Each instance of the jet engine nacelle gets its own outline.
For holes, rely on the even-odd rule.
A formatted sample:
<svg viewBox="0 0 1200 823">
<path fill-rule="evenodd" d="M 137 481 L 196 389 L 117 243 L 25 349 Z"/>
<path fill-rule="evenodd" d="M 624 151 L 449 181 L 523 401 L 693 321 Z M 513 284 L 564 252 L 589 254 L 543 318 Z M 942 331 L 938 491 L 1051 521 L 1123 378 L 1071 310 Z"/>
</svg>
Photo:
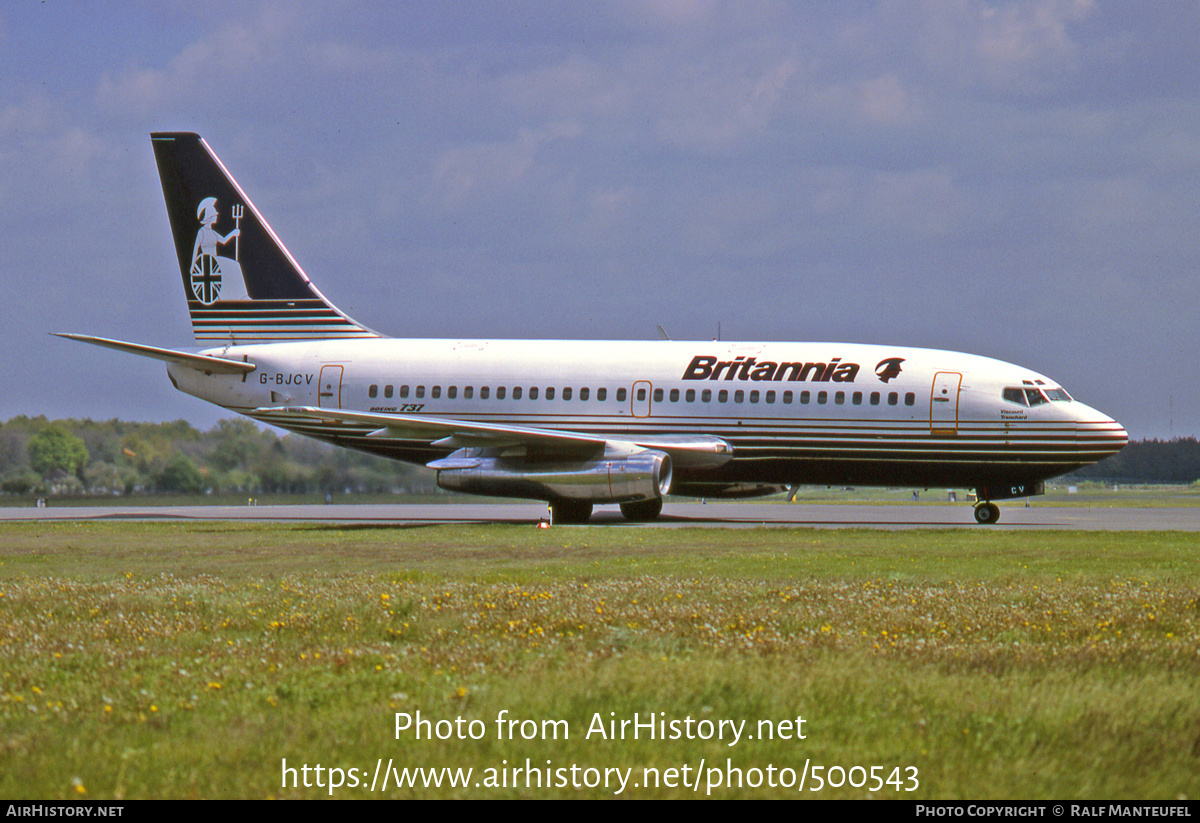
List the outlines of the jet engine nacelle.
<svg viewBox="0 0 1200 823">
<path fill-rule="evenodd" d="M 519 458 L 469 456 L 471 450 L 463 450 L 430 465 L 438 470 L 437 483 L 441 488 L 480 495 L 531 498 L 551 501 L 562 500 L 586 501 L 596 503 L 623 503 L 656 499 L 668 494 L 672 478 L 672 463 L 669 454 L 654 450 L 643 450 L 630 454 L 570 463 L 538 463 Z"/>
</svg>

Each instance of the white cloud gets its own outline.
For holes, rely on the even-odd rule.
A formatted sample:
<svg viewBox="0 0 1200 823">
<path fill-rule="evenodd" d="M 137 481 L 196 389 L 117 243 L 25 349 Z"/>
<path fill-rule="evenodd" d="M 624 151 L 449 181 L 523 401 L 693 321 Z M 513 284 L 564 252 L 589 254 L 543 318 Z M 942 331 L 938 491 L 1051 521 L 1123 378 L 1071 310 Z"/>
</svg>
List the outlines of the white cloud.
<svg viewBox="0 0 1200 823">
<path fill-rule="evenodd" d="M 722 55 L 710 62 L 706 60 L 699 72 L 686 68 L 676 69 L 663 79 L 658 100 L 662 110 L 654 119 L 654 135 L 669 146 L 704 152 L 727 149 L 744 140 L 762 137 L 778 111 L 798 72 L 798 63 L 790 58 L 778 59 L 757 71 L 744 66 L 729 72 L 726 59 L 732 55 Z"/>
<path fill-rule="evenodd" d="M 872 123 L 883 125 L 898 125 L 911 122 L 919 116 L 919 109 L 899 78 L 894 73 L 871 78 L 860 83 L 855 88 L 855 100 L 863 116 Z"/>
<path fill-rule="evenodd" d="M 916 234 L 924 237 L 947 235 L 970 220 L 970 200 L 956 185 L 952 173 L 946 169 L 922 169 L 917 171 L 880 173 L 872 179 L 868 202 L 875 218 L 879 223 L 900 234 Z"/>
<path fill-rule="evenodd" d="M 1094 14 L 1091 0 L 1016 0 L 994 4 L 978 0 L 907 0 L 883 3 L 862 16 L 843 21 L 836 40 L 841 56 L 849 60 L 857 56 L 864 67 L 883 66 L 911 81 L 918 78 L 936 88 L 965 89 L 1008 97 L 1045 94 L 1071 80 L 1079 70 L 1077 27 Z"/>
<path fill-rule="evenodd" d="M 988 6 L 982 10 L 976 44 L 977 53 L 987 61 L 999 65 L 1031 65 L 1039 63 L 1048 58 L 1069 58 L 1076 52 L 1076 46 L 1068 32 L 1068 24 L 1080 22 L 1091 13 L 1094 4 L 1088 0 L 1035 0 L 1031 2 L 1010 4 L 999 8 Z"/>
<path fill-rule="evenodd" d="M 541 151 L 551 142 L 577 137 L 581 132 L 580 124 L 572 122 L 558 122 L 536 129 L 522 128 L 513 138 L 503 141 L 460 145 L 446 151 L 435 161 L 433 169 L 434 180 L 444 206 L 455 208 L 471 202 L 490 198 L 509 190 L 531 174 Z"/>
<path fill-rule="evenodd" d="M 597 117 L 622 117 L 627 114 L 631 96 L 627 81 L 617 68 L 581 53 L 572 53 L 564 59 L 523 68 L 500 77 L 494 84 L 500 100 L 529 115 L 545 117 L 548 112 L 558 117 L 574 116 Z"/>
<path fill-rule="evenodd" d="M 295 55 L 307 53 L 301 22 L 272 5 L 260 7 L 260 13 L 248 20 L 223 24 L 188 46 L 161 67 L 137 67 L 104 73 L 99 80 L 95 96 L 96 105 L 103 111 L 141 116 L 179 106 L 195 111 L 242 99 L 259 100 L 260 90 L 275 74 L 271 67 L 297 63 Z"/>
</svg>

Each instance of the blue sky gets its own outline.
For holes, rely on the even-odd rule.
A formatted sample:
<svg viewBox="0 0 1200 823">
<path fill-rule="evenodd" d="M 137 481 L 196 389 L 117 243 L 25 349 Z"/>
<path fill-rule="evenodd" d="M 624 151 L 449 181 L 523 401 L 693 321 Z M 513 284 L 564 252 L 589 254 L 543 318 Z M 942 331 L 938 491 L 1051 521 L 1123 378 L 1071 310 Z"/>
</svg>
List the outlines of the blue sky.
<svg viewBox="0 0 1200 823">
<path fill-rule="evenodd" d="M 674 337 L 761 340 L 835 340 L 939 347 L 988 355 L 1043 371 L 1141 437 L 1200 434 L 1196 320 L 1200 300 L 1200 3 L 1188 2 L 887 2 L 337 3 L 80 3 L 14 1 L 0 5 L 0 332 L 8 355 L 0 368 L 0 420 L 16 414 L 213 422 L 221 411 L 173 391 L 160 365 L 46 336 L 69 330 L 175 347 L 193 344 L 148 136 L 158 130 L 195 130 L 205 137 L 324 293 L 351 315 L 388 334 L 413 337 L 652 338 L 659 323 Z"/>
</svg>

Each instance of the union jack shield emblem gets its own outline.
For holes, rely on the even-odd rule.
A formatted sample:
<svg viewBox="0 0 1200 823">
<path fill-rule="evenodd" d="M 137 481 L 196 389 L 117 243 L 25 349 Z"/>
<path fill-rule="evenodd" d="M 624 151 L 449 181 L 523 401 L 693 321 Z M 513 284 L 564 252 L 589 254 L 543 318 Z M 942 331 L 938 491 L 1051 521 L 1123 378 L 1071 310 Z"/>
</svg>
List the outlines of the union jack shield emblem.
<svg viewBox="0 0 1200 823">
<path fill-rule="evenodd" d="M 191 283 L 193 292 L 198 300 L 205 305 L 210 305 L 219 299 L 222 282 L 220 264 L 214 255 L 202 253 L 196 259 L 191 269 Z"/>
</svg>

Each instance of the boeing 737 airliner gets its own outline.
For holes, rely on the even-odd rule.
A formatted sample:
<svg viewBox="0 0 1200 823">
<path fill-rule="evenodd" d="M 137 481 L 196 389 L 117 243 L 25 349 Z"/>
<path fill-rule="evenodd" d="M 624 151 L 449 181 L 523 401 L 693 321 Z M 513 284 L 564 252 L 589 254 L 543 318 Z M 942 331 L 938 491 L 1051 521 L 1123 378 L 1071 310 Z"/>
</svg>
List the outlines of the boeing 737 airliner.
<svg viewBox="0 0 1200 823">
<path fill-rule="evenodd" d="M 557 522 L 585 522 L 596 504 L 617 504 L 630 520 L 654 520 L 667 493 L 715 498 L 766 495 L 800 484 L 975 488 L 977 522 L 996 523 L 997 501 L 1043 493 L 1045 480 L 1113 455 L 1127 443 L 1126 431 L 1111 418 L 1073 399 L 1052 379 L 1017 365 L 952 351 L 840 343 L 762 343 L 651 341 L 538 341 L 387 338 L 342 313 L 318 291 L 211 149 L 194 133 L 158 133 L 151 135 L 198 351 L 182 351 L 75 334 L 62 336 L 164 361 L 173 386 L 184 392 L 271 425 L 346 447 L 430 466 L 442 488 L 478 494 L 546 500 Z"/>
</svg>

